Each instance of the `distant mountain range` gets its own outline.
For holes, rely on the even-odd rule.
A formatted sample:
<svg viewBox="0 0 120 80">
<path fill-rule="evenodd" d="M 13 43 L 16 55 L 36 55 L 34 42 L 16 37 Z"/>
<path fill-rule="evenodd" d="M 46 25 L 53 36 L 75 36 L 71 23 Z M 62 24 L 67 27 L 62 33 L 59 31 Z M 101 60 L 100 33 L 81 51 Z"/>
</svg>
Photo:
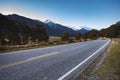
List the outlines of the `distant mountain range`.
<svg viewBox="0 0 120 80">
<path fill-rule="evenodd" d="M 90 31 L 91 29 L 88 28 L 87 30 L 86 26 L 84 29 L 84 27 L 79 30 L 75 30 L 71 28 L 70 28 L 67 26 L 62 25 L 51 21 L 52 20 L 46 20 L 45 22 L 39 21 L 41 20 L 36 20 L 24 17 L 25 16 L 21 16 L 16 14 L 11 14 L 13 15 L 6 15 L 7 18 L 11 20 L 13 20 L 17 22 L 19 22 L 25 24 L 29 27 L 31 28 L 35 26 L 37 24 L 43 25 L 47 30 L 47 33 L 51 36 L 59 36 L 64 32 L 66 31 L 70 33 L 70 35 L 74 35 L 79 32 L 82 34 L 83 34 Z"/>
<path fill-rule="evenodd" d="M 97 37 L 101 37 L 116 38 L 120 38 L 120 21 L 119 21 L 115 24 L 113 24 L 109 27 L 105 29 L 102 29 L 98 31 L 99 30 L 94 30 L 84 27 L 83 27 L 79 30 L 77 30 L 70 28 L 67 26 L 62 25 L 54 22 L 50 20 L 46 20 L 45 22 L 39 21 L 41 20 L 36 20 L 28 18 L 14 14 L 12 15 L 6 15 L 0 14 L 0 45 L 14 45 L 27 44 L 33 42 L 49 41 L 48 40 L 50 35 L 51 36 L 59 36 L 63 34 L 63 32 L 67 31 L 68 32 L 72 35 L 74 36 L 75 34 L 79 32 L 83 34 L 82 37 L 85 39 L 96 39 Z"/>
</svg>

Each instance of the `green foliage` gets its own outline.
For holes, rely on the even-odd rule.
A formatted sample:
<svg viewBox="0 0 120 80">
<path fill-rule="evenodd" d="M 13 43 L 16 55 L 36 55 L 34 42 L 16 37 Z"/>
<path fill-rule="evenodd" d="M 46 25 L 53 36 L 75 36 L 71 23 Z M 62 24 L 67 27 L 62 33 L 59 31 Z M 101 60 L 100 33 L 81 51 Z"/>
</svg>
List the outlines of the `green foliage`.
<svg viewBox="0 0 120 80">
<path fill-rule="evenodd" d="M 68 32 L 64 32 L 61 37 L 61 40 L 64 41 L 68 41 L 69 39 L 69 33 Z"/>
<path fill-rule="evenodd" d="M 108 28 L 100 30 L 100 35 L 103 37 L 114 38 L 118 38 L 120 35 L 120 23 L 115 23 L 117 24 L 112 25 Z"/>
<path fill-rule="evenodd" d="M 47 34 L 47 32 L 44 26 L 37 24 L 32 28 L 32 38 L 35 42 L 36 40 L 39 41 L 47 41 L 49 37 Z"/>
<path fill-rule="evenodd" d="M 115 38 L 119 38 L 120 36 L 120 22 L 115 23 L 117 24 L 112 25 L 109 27 L 105 29 L 101 29 L 100 31 L 94 30 L 90 31 L 87 33 L 83 34 L 83 38 L 85 39 L 89 38 L 90 39 L 96 39 L 98 37 L 102 37 Z"/>
<path fill-rule="evenodd" d="M 0 35 L 1 41 L 0 39 L 0 44 L 4 45 L 7 44 L 12 45 L 21 43 L 20 42 L 20 38 L 18 33 L 19 31 L 18 32 L 18 27 L 16 27 L 16 23 L 13 21 L 8 20 L 6 17 L 0 14 Z"/>
<path fill-rule="evenodd" d="M 99 36 L 99 31 L 95 30 L 91 30 L 91 31 L 87 33 L 87 37 L 90 39 L 97 39 Z"/>
<path fill-rule="evenodd" d="M 75 36 L 76 41 L 77 40 L 80 40 L 81 36 L 82 36 L 81 33 L 77 33 Z"/>
<path fill-rule="evenodd" d="M 40 25 L 36 24 L 38 25 L 33 26 L 33 28 L 28 27 L 25 23 L 21 23 L 16 21 L 10 20 L 5 16 L 0 14 L 0 45 L 13 45 L 28 44 L 30 39 L 32 41 L 34 42 L 39 41 L 37 42 L 42 41 L 47 41 L 49 37 L 47 34 L 46 30 L 44 26 Z"/>
</svg>

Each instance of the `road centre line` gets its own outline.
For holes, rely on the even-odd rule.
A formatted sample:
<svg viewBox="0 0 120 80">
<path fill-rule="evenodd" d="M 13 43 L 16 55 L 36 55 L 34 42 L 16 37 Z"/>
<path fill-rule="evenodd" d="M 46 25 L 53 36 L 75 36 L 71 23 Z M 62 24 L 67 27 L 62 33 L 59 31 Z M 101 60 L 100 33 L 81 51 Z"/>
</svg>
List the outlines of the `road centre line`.
<svg viewBox="0 0 120 80">
<path fill-rule="evenodd" d="M 31 62 L 31 61 L 43 58 L 51 56 L 58 54 L 60 53 L 58 52 L 54 52 L 47 54 L 38 56 L 36 57 L 29 58 L 25 60 L 18 62 L 10 64 L 4 66 L 0 66 L 0 70 L 1 69 L 13 66 L 20 64 L 26 63 L 27 62 Z"/>
<path fill-rule="evenodd" d="M 2 66 L 0 66 L 0 70 L 1 69 L 13 66 L 24 63 L 28 62 L 42 58 L 48 57 L 53 55 L 60 54 L 57 52 L 53 52 L 48 54 L 47 54 L 34 57 L 26 59 L 26 60 L 21 61 L 14 63 Z M 89 44 L 84 44 L 79 47 L 82 47 L 87 45 Z"/>
</svg>

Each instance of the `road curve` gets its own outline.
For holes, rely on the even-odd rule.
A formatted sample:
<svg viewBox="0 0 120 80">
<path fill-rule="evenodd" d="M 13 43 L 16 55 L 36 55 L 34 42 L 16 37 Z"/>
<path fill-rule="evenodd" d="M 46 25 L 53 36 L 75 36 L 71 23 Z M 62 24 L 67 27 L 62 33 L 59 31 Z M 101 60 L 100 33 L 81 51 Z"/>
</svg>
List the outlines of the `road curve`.
<svg viewBox="0 0 120 80">
<path fill-rule="evenodd" d="M 70 79 L 72 80 L 76 74 L 82 70 L 98 55 L 99 55 L 102 50 L 109 44 L 110 40 L 108 39 L 106 40 L 96 40 L 84 42 L 77 43 L 64 45 L 51 47 L 44 48 L 40 48 L 27 50 L 17 51 L 0 54 L 0 80 L 70 80 Z"/>
</svg>

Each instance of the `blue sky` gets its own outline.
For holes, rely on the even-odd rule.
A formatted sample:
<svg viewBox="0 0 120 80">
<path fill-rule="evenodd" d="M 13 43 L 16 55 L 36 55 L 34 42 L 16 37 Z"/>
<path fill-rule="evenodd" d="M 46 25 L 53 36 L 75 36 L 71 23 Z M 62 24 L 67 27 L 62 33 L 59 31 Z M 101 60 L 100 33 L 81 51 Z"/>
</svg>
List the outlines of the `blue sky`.
<svg viewBox="0 0 120 80">
<path fill-rule="evenodd" d="M 35 19 L 40 19 L 38 20 L 45 21 L 47 19 L 49 19 L 55 22 L 60 23 L 64 25 L 69 26 L 75 28 L 84 27 L 88 27 L 98 29 L 109 27 L 110 25 L 115 23 L 120 20 L 120 0 L 0 0 L 0 13 L 7 14 L 11 14 L 15 13 L 21 15 Z"/>
</svg>

